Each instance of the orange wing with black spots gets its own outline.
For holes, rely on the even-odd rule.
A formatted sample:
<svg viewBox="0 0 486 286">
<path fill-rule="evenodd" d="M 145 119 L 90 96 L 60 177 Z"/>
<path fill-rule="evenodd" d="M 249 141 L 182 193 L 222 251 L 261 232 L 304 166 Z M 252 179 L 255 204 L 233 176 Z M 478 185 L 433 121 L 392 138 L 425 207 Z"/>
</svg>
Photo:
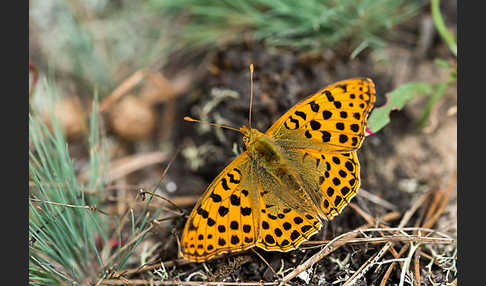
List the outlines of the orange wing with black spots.
<svg viewBox="0 0 486 286">
<path fill-rule="evenodd" d="M 356 78 L 338 82 L 330 85 L 298 103 L 281 117 L 264 133 L 275 138 L 277 144 L 284 146 L 303 147 L 312 147 L 331 152 L 347 152 L 356 150 L 361 146 L 365 133 L 366 121 L 375 101 L 375 90 L 373 82 L 367 78 Z"/>
<path fill-rule="evenodd" d="M 303 242 L 319 231 L 322 226 L 321 222 L 316 216 L 309 213 L 302 213 L 290 208 L 276 208 L 273 206 L 266 207 L 262 206 L 260 210 L 260 237 L 258 241 L 257 246 L 268 251 L 279 251 L 286 252 L 295 249 Z"/>
<path fill-rule="evenodd" d="M 312 200 L 304 190 L 301 185 L 295 184 L 295 180 L 286 175 L 280 176 L 276 176 L 272 171 L 260 166 L 256 166 L 258 177 L 258 188 L 260 227 L 260 231 L 257 246 L 266 250 L 273 250 L 286 252 L 297 248 L 303 242 L 319 231 L 322 226 L 320 219 L 318 217 L 318 210 L 311 202 Z"/>
<path fill-rule="evenodd" d="M 184 229 L 181 242 L 181 253 L 183 257 L 191 261 L 199 262 L 207 260 L 221 254 L 248 249 L 256 244 L 258 237 L 258 212 L 256 188 L 252 187 L 250 164 L 247 152 L 241 154 L 223 170 L 207 189 L 192 211 Z"/>
<path fill-rule="evenodd" d="M 309 178 L 309 173 L 313 175 L 319 187 L 315 188 L 311 183 L 306 189 L 310 192 L 314 192 L 320 197 L 319 206 L 324 215 L 325 219 L 330 220 L 337 215 L 348 205 L 350 201 L 356 194 L 360 184 L 360 168 L 356 150 L 348 153 L 328 153 L 311 149 L 300 149 L 299 151 L 307 161 L 316 161 L 314 171 L 302 175 Z"/>
<path fill-rule="evenodd" d="M 330 220 L 344 209 L 356 194 L 360 184 L 360 168 L 356 151 L 361 145 L 365 136 L 366 121 L 375 101 L 375 91 L 373 82 L 366 78 L 356 78 L 342 81 L 332 84 L 297 104 L 277 120 L 264 134 L 254 129 L 243 127 L 239 130 L 244 134 L 247 150 L 230 163 L 210 185 L 192 212 L 186 224 L 182 238 L 182 256 L 191 261 L 205 261 L 224 253 L 240 251 L 256 246 L 266 250 L 285 251 L 291 250 L 320 230 L 323 220 Z"/>
<path fill-rule="evenodd" d="M 301 101 L 282 116 L 267 130 L 265 134 L 272 137 L 277 145 L 282 148 L 282 152 L 288 159 L 286 164 L 297 172 L 301 178 L 301 184 L 314 204 L 319 207 L 319 215 L 328 220 L 340 213 L 355 195 L 360 185 L 360 167 L 356 151 L 361 145 L 365 136 L 366 121 L 375 101 L 375 90 L 373 82 L 367 78 L 356 78 L 342 81 L 332 84 L 322 89 L 313 95 Z"/>
</svg>

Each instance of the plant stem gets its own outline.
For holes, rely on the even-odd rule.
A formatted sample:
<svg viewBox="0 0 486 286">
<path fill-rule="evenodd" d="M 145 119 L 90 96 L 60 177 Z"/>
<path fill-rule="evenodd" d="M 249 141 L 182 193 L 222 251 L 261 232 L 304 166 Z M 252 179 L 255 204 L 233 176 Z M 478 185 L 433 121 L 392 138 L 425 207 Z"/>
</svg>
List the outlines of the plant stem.
<svg viewBox="0 0 486 286">
<path fill-rule="evenodd" d="M 457 44 L 453 35 L 446 27 L 441 14 L 440 11 L 440 0 L 431 0 L 431 11 L 434 23 L 440 35 L 444 40 L 453 54 L 457 57 Z"/>
</svg>

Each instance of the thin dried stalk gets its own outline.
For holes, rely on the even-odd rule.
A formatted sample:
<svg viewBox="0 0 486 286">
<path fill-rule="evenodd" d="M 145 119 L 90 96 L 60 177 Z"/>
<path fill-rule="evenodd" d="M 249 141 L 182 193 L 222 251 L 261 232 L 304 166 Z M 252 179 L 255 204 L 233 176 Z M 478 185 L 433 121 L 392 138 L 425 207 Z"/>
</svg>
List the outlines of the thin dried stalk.
<svg viewBox="0 0 486 286">
<path fill-rule="evenodd" d="M 387 243 L 388 247 L 385 247 L 380 250 L 380 252 L 376 253 L 369 258 L 343 285 L 344 286 L 350 286 L 357 282 L 360 278 L 364 276 L 364 275 L 386 252 L 391 245 L 393 244 L 391 243 Z"/>
<path fill-rule="evenodd" d="M 386 284 L 393 270 L 396 263 L 397 262 L 392 262 L 385 273 L 385 274 L 382 279 L 379 286 L 385 286 L 388 284 Z M 398 257 L 401 257 L 408 249 L 410 244 L 406 244 L 400 250 L 398 254 Z M 403 267 L 403 263 L 401 262 L 400 263 Z M 397 258 L 396 256 L 395 258 Z"/>
<path fill-rule="evenodd" d="M 368 200 L 386 209 L 391 210 L 393 211 L 398 209 L 398 207 L 397 206 L 393 204 L 362 188 L 360 188 L 358 194 L 357 192 L 358 196 L 359 196 Z"/>
</svg>

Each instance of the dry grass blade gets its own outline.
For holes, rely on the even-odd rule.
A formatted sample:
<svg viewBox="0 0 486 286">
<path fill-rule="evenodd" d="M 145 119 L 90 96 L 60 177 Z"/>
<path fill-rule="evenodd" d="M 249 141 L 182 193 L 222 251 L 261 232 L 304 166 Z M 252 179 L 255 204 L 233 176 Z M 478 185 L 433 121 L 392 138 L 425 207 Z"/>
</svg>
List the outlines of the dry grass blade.
<svg viewBox="0 0 486 286">
<path fill-rule="evenodd" d="M 301 264 L 296 267 L 292 272 L 283 277 L 283 282 L 287 282 L 291 280 L 296 277 L 296 276 L 310 267 L 337 249 L 346 244 L 345 238 L 349 237 L 353 238 L 360 234 L 360 230 L 358 229 L 338 236 L 332 240 L 326 245 L 317 253 Z"/>
<path fill-rule="evenodd" d="M 277 279 L 279 278 L 278 275 L 271 265 L 265 260 L 263 256 L 262 256 L 253 248 L 250 249 L 254 252 L 252 253 L 254 253 L 263 261 L 272 272 Z"/>
<path fill-rule="evenodd" d="M 73 208 L 79 208 L 86 209 L 92 211 L 97 211 L 104 215 L 111 216 L 113 216 L 113 214 L 110 214 L 104 211 L 103 211 L 95 206 L 87 205 L 75 205 L 63 203 L 54 202 L 46 201 L 42 201 L 37 199 L 31 198 L 28 200 L 35 202 L 40 202 L 53 205 L 60 206 L 68 207 Z"/>
<path fill-rule="evenodd" d="M 409 221 L 418 208 L 424 204 L 427 200 L 431 194 L 431 192 L 426 192 L 428 193 L 425 193 L 417 199 L 407 212 L 406 211 L 400 222 L 398 226 L 400 228 L 404 227 Z"/>
<path fill-rule="evenodd" d="M 183 259 L 176 259 L 178 260 L 174 260 L 163 262 L 155 262 L 157 263 L 143 265 L 136 268 L 128 269 L 118 272 L 113 273 L 112 276 L 114 278 L 118 278 L 124 275 L 130 275 L 138 273 L 141 273 L 153 270 L 161 267 L 161 264 L 163 264 L 165 268 L 170 267 L 176 265 L 180 266 L 185 265 L 190 263 L 192 263 Z"/>
<path fill-rule="evenodd" d="M 385 273 L 381 281 L 379 286 L 386 286 L 386 282 L 387 282 L 393 270 L 396 263 L 397 262 L 392 262 Z M 400 258 L 408 249 L 410 244 L 406 244 L 399 251 L 397 256 L 394 255 L 395 258 Z M 400 262 L 401 266 L 403 266 L 403 264 L 404 263 Z"/>
<path fill-rule="evenodd" d="M 381 198 L 374 194 L 369 192 L 362 188 L 360 188 L 358 194 L 357 192 L 358 196 L 359 196 L 368 200 L 386 209 L 391 210 L 397 210 L 398 208 L 397 206 Z"/>
<path fill-rule="evenodd" d="M 116 258 L 133 244 L 141 237 L 143 236 L 148 232 L 154 227 L 154 223 L 151 223 L 147 228 L 132 238 L 132 240 L 127 243 L 110 256 L 108 260 L 105 263 L 105 265 L 110 265 L 114 260 Z"/>
<path fill-rule="evenodd" d="M 127 175 L 128 174 L 146 167 L 154 164 L 158 164 L 166 161 L 168 157 L 168 153 L 164 152 L 157 151 L 153 152 L 133 155 L 125 157 L 117 160 L 110 164 L 110 169 L 107 173 L 106 178 L 106 182 L 111 182 L 116 180 Z"/>
<path fill-rule="evenodd" d="M 444 194 L 440 190 L 426 193 L 421 196 L 411 207 L 405 214 L 399 225 L 402 227 L 407 224 L 409 220 L 419 207 L 423 206 L 419 219 L 420 222 L 425 217 L 426 222 L 423 223 L 421 228 L 417 228 L 416 234 L 421 238 L 423 234 L 421 232 L 422 228 L 429 228 L 435 223 L 445 207 L 452 189 L 452 184 L 455 178 L 454 173 Z M 386 283 L 396 263 L 394 261 L 389 267 L 381 281 L 380 286 L 386 285 Z M 419 266 L 418 256 L 420 252 L 418 248 L 415 252 L 415 275 L 419 281 L 420 279 L 420 268 L 417 270 Z M 410 244 L 408 244 L 403 246 L 398 254 L 401 257 Z M 431 203 L 427 205 L 424 203 L 431 198 Z M 405 266 L 401 262 L 402 274 Z M 454 239 L 449 239 L 449 243 L 453 243 Z M 425 212 L 426 208 L 428 212 Z"/>
<path fill-rule="evenodd" d="M 139 196 L 144 196 L 147 194 L 153 197 L 156 197 L 166 202 L 178 210 L 178 212 L 174 212 L 174 211 L 168 208 L 166 208 L 166 205 L 158 207 L 163 208 L 166 210 L 170 212 L 172 212 L 178 215 L 183 215 L 184 213 L 184 211 L 174 202 L 170 199 L 158 194 L 151 192 L 140 190 L 139 191 L 137 194 L 137 198 Z M 145 207 L 148 204 L 144 204 Z"/>
<path fill-rule="evenodd" d="M 398 228 L 383 228 L 367 229 L 359 228 L 350 232 L 341 235 L 337 237 L 332 240 L 326 245 L 317 253 L 300 265 L 290 273 L 283 278 L 283 282 L 287 282 L 294 278 L 303 271 L 304 271 L 316 263 L 335 250 L 347 243 L 358 235 L 364 231 L 404 231 L 412 229 L 414 230 L 418 230 L 418 228 L 404 228 L 418 208 L 426 201 L 430 194 L 431 193 L 426 193 L 419 198 L 404 215 L 401 220 L 399 224 Z M 380 251 L 380 252 L 388 250 L 392 245 L 393 247 L 393 242 L 389 241 Z M 374 223 L 374 218 L 367 218 Z M 427 230 L 432 232 L 437 233 L 436 231 L 432 230 Z"/>
<path fill-rule="evenodd" d="M 403 242 L 408 243 L 413 242 L 417 243 L 422 242 L 420 243 L 437 244 L 453 244 L 454 240 L 451 238 L 437 238 L 425 237 L 417 235 L 411 235 L 409 236 L 390 236 L 371 238 L 361 238 L 353 239 L 346 242 L 349 243 L 369 243 L 373 244 L 389 242 Z"/>
<path fill-rule="evenodd" d="M 421 227 L 426 217 L 426 213 L 428 208 L 430 205 L 430 200 L 432 199 L 428 198 L 430 199 L 426 201 L 429 203 L 424 203 L 418 212 L 418 217 L 415 221 L 414 226 L 416 227 Z"/>
<path fill-rule="evenodd" d="M 388 249 L 388 248 L 392 246 L 392 242 L 388 242 L 378 253 L 376 253 L 369 258 L 343 285 L 344 286 L 350 286 L 357 282 L 360 278 L 364 276 L 371 267 L 385 254 Z"/>
<path fill-rule="evenodd" d="M 345 244 L 346 244 L 346 241 L 339 241 L 343 238 L 347 238 L 345 237 L 350 235 L 349 240 L 355 237 L 361 233 L 361 231 L 371 226 L 372 225 L 366 224 L 353 231 L 343 234 L 335 238 L 328 243 L 324 248 L 300 265 L 290 273 L 285 276 L 282 280 L 285 283 L 296 277 L 299 274 L 319 261 L 326 256 Z M 397 212 L 392 212 L 385 215 L 378 220 L 385 221 L 393 220 L 397 218 L 401 215 Z"/>
<path fill-rule="evenodd" d="M 179 197 L 172 197 L 170 198 L 171 202 L 181 208 L 193 206 L 197 201 L 200 198 L 197 196 L 183 196 Z M 165 209 L 173 205 L 164 200 L 153 200 L 149 202 L 146 202 L 138 201 L 133 204 L 135 208 L 142 207 L 140 208 L 148 207 L 152 209 L 164 208 Z"/>
<path fill-rule="evenodd" d="M 187 91 L 194 82 L 196 78 L 200 76 L 198 71 L 194 72 L 193 70 L 186 70 L 179 73 L 176 77 L 169 81 L 166 77 L 159 72 L 154 72 L 149 74 L 148 77 L 158 89 L 157 91 L 153 92 L 146 92 L 141 94 L 150 102 L 153 103 L 158 103 L 167 101 L 173 99 Z"/>
<path fill-rule="evenodd" d="M 405 282 L 405 277 L 411 263 L 412 258 L 415 253 L 417 250 L 419 245 L 417 244 L 411 244 L 409 251 L 410 251 L 409 254 L 405 260 L 405 263 L 403 264 L 401 273 L 400 278 L 399 286 L 403 286 Z"/>
<path fill-rule="evenodd" d="M 440 191 L 440 189 L 438 189 L 434 191 L 431 196 L 431 201 L 427 209 L 426 208 L 425 221 L 430 220 L 430 219 L 437 210 L 442 200 L 443 196 L 443 192 Z"/>
<path fill-rule="evenodd" d="M 287 282 L 296 277 L 300 273 L 310 267 L 335 250 L 344 245 L 348 243 L 352 240 L 358 235 L 365 232 L 372 232 L 385 231 L 394 232 L 411 231 L 415 231 L 419 230 L 424 232 L 428 232 L 440 235 L 446 238 L 442 243 L 451 243 L 454 241 L 448 237 L 448 236 L 431 229 L 417 228 L 410 227 L 406 228 L 401 227 L 399 228 L 359 228 L 355 230 L 345 233 L 337 237 L 332 240 L 326 245 L 321 250 L 299 266 L 290 273 L 283 278 L 283 282 Z M 388 241 L 387 244 L 382 248 L 387 249 L 390 247 L 388 244 L 393 242 Z M 423 239 L 423 237 L 418 237 L 415 239 L 419 240 Z M 377 239 L 381 240 L 384 238 L 379 238 Z"/>
<path fill-rule="evenodd" d="M 180 196 L 176 197 L 172 197 L 170 198 L 171 202 L 179 207 L 187 207 L 192 206 L 196 203 L 199 198 L 199 196 Z M 155 208 L 166 207 L 173 204 L 169 203 L 165 201 L 152 201 L 148 203 L 148 205 L 148 207 Z M 147 203 L 143 202 L 136 202 L 135 205 L 137 206 L 146 207 Z"/>
<path fill-rule="evenodd" d="M 375 224 L 375 220 L 374 218 L 359 207 L 353 203 L 350 203 L 349 206 L 357 212 L 360 216 L 364 218 L 369 225 L 373 225 Z"/>
<path fill-rule="evenodd" d="M 403 253 L 404 252 L 401 252 L 403 249 L 403 247 L 400 251 L 400 252 L 396 252 L 396 251 L 393 246 L 393 245 L 392 246 L 389 250 L 391 254 L 392 254 L 395 259 L 399 259 Z M 405 244 L 406 248 L 408 248 L 409 244 Z M 400 262 L 399 260 L 400 265 L 402 264 L 401 260 Z"/>
<path fill-rule="evenodd" d="M 434 213 L 427 217 L 427 215 L 425 223 L 423 225 L 423 227 L 429 228 L 433 226 L 436 222 L 445 209 L 449 200 L 451 194 L 456 180 L 456 171 L 452 173 L 449 182 L 445 190 L 438 190 L 437 192 L 441 199 L 439 205 Z"/>
<path fill-rule="evenodd" d="M 418 250 L 414 255 L 414 262 L 415 268 L 414 268 L 416 280 L 416 286 L 420 286 L 421 284 L 420 266 L 420 256 Z"/>
<path fill-rule="evenodd" d="M 443 238 L 425 237 L 421 235 L 395 235 L 389 236 L 385 235 L 381 237 L 373 237 L 357 238 L 346 240 L 346 244 L 366 243 L 375 244 L 391 242 L 402 242 L 407 243 L 414 242 L 419 243 L 417 242 L 432 244 L 454 244 L 454 239 L 445 237 Z M 330 241 L 313 241 L 308 243 L 309 244 L 318 245 L 322 246 L 324 244 L 330 243 Z M 370 231 L 365 229 L 361 231 L 363 232 Z M 414 229 L 421 229 L 419 228 L 411 228 Z M 397 231 L 403 229 L 396 229 Z M 432 229 L 433 233 L 435 233 Z"/>
</svg>

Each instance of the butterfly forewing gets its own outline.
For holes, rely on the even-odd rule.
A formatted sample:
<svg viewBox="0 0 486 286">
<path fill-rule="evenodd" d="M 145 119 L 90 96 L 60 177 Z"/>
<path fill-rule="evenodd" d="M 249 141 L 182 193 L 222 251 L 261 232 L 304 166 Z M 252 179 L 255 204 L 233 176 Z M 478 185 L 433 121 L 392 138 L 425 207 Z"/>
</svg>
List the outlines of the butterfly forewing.
<svg viewBox="0 0 486 286">
<path fill-rule="evenodd" d="M 360 183 L 359 166 L 356 151 L 361 145 L 365 135 L 366 121 L 375 101 L 375 90 L 373 82 L 366 78 L 356 78 L 338 82 L 328 86 L 300 102 L 283 115 L 269 128 L 265 134 L 272 137 L 276 145 L 281 147 L 283 157 L 288 168 L 294 170 L 300 177 L 299 181 L 312 203 L 320 209 L 320 216 L 329 220 L 342 211 L 356 193 Z"/>
<path fill-rule="evenodd" d="M 245 151 L 225 168 L 207 189 L 191 213 L 184 230 L 181 243 L 181 252 L 183 257 L 191 261 L 204 261 L 220 254 L 243 250 L 254 246 L 258 237 L 258 210 L 256 188 L 252 186 L 251 177 L 251 170 L 247 153 Z"/>
<path fill-rule="evenodd" d="M 366 120 L 375 100 L 375 90 L 373 82 L 367 78 L 358 78 L 341 81 L 330 85 L 307 98 L 297 104 L 277 120 L 264 134 L 274 137 L 277 144 L 298 147 L 311 147 L 330 152 L 347 152 L 356 150 L 360 147 L 365 135 Z"/>
</svg>

